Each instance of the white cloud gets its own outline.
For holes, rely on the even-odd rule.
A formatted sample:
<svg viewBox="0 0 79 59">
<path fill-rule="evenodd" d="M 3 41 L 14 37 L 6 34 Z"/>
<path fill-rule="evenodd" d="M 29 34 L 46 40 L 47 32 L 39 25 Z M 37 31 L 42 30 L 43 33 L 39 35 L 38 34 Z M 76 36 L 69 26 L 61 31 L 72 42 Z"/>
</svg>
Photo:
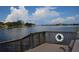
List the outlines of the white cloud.
<svg viewBox="0 0 79 59">
<path fill-rule="evenodd" d="M 27 10 L 22 6 L 20 7 L 17 8 L 19 9 L 12 7 L 10 9 L 11 13 L 8 15 L 4 22 L 16 22 L 17 20 L 21 20 L 25 22 L 27 21 L 28 17 L 28 10 Z"/>
<path fill-rule="evenodd" d="M 57 12 L 53 10 L 57 8 L 53 7 L 39 7 L 41 8 L 36 8 L 36 10 L 33 14 L 33 16 L 39 17 L 42 18 L 43 16 L 43 18 L 48 16 L 49 17 L 55 17 L 61 15 Z"/>
<path fill-rule="evenodd" d="M 60 19 L 60 17 L 53 19 L 50 21 L 50 24 L 61 24 L 59 23 L 64 24 L 62 23 L 69 24 L 75 24 L 73 23 L 78 24 L 79 22 L 79 16 L 77 15 L 73 16 L 71 16 L 63 18 L 62 16 Z"/>
<path fill-rule="evenodd" d="M 50 24 L 60 24 L 64 23 L 64 18 L 58 17 L 60 18 L 52 19 L 50 22 Z"/>
<path fill-rule="evenodd" d="M 68 24 L 72 24 L 75 23 L 76 19 L 76 17 L 72 16 L 68 17 L 65 17 L 67 18 L 63 21 Z"/>
<path fill-rule="evenodd" d="M 45 24 L 49 23 L 49 20 L 56 17 L 60 16 L 60 13 L 56 11 L 55 12 L 56 7 L 39 7 L 41 8 L 36 8 L 36 10 L 32 15 L 32 20 L 36 21 L 35 22 L 35 23 L 40 24 Z"/>
</svg>

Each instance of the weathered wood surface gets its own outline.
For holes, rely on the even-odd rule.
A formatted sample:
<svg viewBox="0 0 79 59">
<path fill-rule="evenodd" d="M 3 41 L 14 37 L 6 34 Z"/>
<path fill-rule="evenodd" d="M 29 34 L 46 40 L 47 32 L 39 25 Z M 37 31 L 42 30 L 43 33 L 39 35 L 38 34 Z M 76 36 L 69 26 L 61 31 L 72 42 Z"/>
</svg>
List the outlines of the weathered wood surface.
<svg viewBox="0 0 79 59">
<path fill-rule="evenodd" d="M 79 52 L 79 40 L 76 40 L 72 50 L 72 52 Z"/>
<path fill-rule="evenodd" d="M 69 51 L 68 50 L 68 46 L 64 45 L 52 44 L 45 43 L 35 48 L 31 49 L 25 52 L 64 52 L 64 50 L 65 48 L 65 52 Z M 60 48 L 63 47 L 64 49 Z"/>
</svg>

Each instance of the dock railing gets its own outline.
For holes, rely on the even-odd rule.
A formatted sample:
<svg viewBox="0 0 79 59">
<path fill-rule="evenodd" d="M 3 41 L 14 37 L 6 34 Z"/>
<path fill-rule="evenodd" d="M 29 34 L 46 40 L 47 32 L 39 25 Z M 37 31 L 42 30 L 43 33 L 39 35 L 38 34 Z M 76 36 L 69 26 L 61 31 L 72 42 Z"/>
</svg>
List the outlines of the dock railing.
<svg viewBox="0 0 79 59">
<path fill-rule="evenodd" d="M 0 42 L 0 52 L 22 52 L 36 47 L 48 41 L 49 39 L 52 40 L 53 38 L 52 38 L 52 35 L 54 35 L 59 32 L 36 32 L 36 33 L 30 33 L 30 34 L 20 39 L 17 39 L 17 40 L 9 40 L 10 41 Z M 72 33 L 70 32 L 70 33 L 66 33 L 66 36 L 67 34 L 69 35 L 70 34 L 70 35 L 73 35 L 73 33 L 77 34 L 75 32 L 72 32 Z M 69 38 L 67 38 L 67 40 L 72 39 L 69 37 Z M 46 40 L 47 38 L 46 35 L 48 36 L 48 40 Z M 72 36 L 73 39 L 73 36 Z M 63 32 L 62 32 L 63 33 Z M 53 34 L 52 34 L 53 33 Z M 71 34 L 70 33 L 71 33 Z M 48 35 L 47 34 L 48 34 Z M 51 35 L 50 34 L 51 34 Z M 59 44 L 59 43 L 58 43 Z M 62 44 L 63 44 L 63 43 Z"/>
<path fill-rule="evenodd" d="M 32 33 L 25 37 L 17 40 L 11 40 L 3 42 L 0 42 L 0 52 L 16 52 L 14 51 L 20 52 L 25 51 L 29 49 L 33 48 L 39 45 L 44 43 L 45 41 L 45 32 L 41 32 L 37 33 L 32 34 L 34 33 Z"/>
</svg>

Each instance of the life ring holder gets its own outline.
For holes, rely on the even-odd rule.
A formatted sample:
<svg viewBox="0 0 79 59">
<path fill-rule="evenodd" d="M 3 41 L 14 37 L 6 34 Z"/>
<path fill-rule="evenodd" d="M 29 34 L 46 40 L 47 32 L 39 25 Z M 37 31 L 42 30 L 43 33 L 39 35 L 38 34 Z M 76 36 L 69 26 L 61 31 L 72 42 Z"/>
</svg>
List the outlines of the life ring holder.
<svg viewBox="0 0 79 59">
<path fill-rule="evenodd" d="M 63 34 L 59 33 L 57 34 L 56 34 L 55 38 L 57 42 L 63 42 L 64 38 Z M 59 37 L 60 37 L 60 38 L 59 39 Z"/>
</svg>

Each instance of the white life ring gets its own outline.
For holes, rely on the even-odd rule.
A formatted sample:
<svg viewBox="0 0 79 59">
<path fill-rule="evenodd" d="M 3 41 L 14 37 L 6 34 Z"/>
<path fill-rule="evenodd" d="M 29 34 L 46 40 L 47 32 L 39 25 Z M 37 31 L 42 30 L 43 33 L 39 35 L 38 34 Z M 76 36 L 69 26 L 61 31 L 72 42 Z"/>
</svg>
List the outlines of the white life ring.
<svg viewBox="0 0 79 59">
<path fill-rule="evenodd" d="M 61 42 L 65 39 L 64 38 L 63 34 L 59 33 L 57 34 L 56 34 L 55 38 L 57 42 Z M 60 38 L 57 37 L 60 36 Z"/>
</svg>

